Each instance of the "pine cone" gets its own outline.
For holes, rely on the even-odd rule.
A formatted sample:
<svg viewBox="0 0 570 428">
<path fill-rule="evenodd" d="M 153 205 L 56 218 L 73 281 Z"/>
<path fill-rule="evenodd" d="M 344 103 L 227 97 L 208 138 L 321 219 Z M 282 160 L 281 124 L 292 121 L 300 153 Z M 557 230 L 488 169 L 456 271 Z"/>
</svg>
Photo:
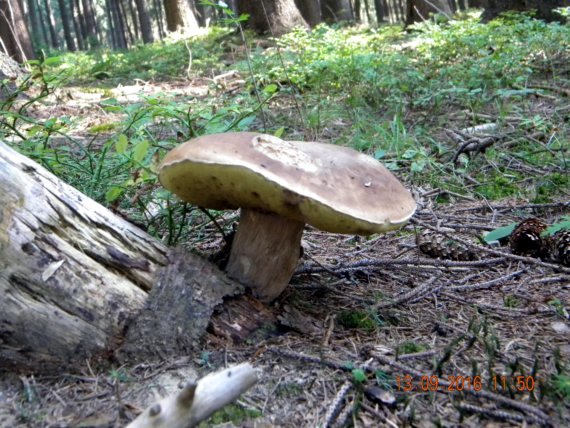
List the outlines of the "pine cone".
<svg viewBox="0 0 570 428">
<path fill-rule="evenodd" d="M 550 242 L 550 254 L 553 260 L 557 262 L 566 266 L 570 266 L 570 229 L 562 229 L 557 232 L 551 237 Z"/>
<path fill-rule="evenodd" d="M 536 218 L 530 218 L 523 221 L 517 225 L 511 234 L 509 240 L 510 247 L 513 254 L 535 257 L 544 257 L 548 250 L 548 240 L 542 237 L 541 234 L 547 228 L 547 224 Z"/>
<path fill-rule="evenodd" d="M 425 231 L 419 240 L 419 249 L 424 253 L 434 258 L 447 259 L 459 261 L 466 261 L 479 259 L 478 255 L 472 250 L 465 246 L 442 235 L 432 231 Z"/>
</svg>

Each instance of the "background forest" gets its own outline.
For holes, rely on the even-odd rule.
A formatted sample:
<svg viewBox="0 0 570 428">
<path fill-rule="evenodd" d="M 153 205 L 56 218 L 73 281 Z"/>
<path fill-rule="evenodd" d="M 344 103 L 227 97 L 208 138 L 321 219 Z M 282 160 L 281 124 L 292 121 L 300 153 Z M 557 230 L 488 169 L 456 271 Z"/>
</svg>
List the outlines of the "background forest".
<svg viewBox="0 0 570 428">
<path fill-rule="evenodd" d="M 557 0 L 237 0 L 222 2 L 194 0 L 0 0 L 0 140 L 36 161 L 69 184 L 170 246 L 179 245 L 210 258 L 220 251 L 237 218 L 235 214 L 203 210 L 180 201 L 157 183 L 156 168 L 167 151 L 192 137 L 219 132 L 258 131 L 289 140 L 321 141 L 352 147 L 379 160 L 411 190 L 419 208 L 410 225 L 397 232 L 370 238 L 327 234 L 311 229 L 304 234 L 302 262 L 287 292 L 270 309 L 262 331 L 240 343 L 209 331 L 187 366 L 203 374 L 232 362 L 252 361 L 265 372 L 260 383 L 235 404 L 218 413 L 209 423 L 239 426 L 471 426 L 570 426 L 569 268 L 559 260 L 514 254 L 507 242 L 515 224 L 536 216 L 549 225 L 548 234 L 570 227 L 570 34 L 568 2 Z M 182 366 L 172 361 L 155 365 L 86 367 L 81 373 L 51 377 L 4 375 L 0 379 L 0 426 L 124 426 L 149 403 L 140 392 L 160 377 Z M 446 391 L 432 380 L 460 374 L 483 378 L 484 390 Z M 416 389 L 405 389 L 406 374 L 416 378 Z"/>
</svg>

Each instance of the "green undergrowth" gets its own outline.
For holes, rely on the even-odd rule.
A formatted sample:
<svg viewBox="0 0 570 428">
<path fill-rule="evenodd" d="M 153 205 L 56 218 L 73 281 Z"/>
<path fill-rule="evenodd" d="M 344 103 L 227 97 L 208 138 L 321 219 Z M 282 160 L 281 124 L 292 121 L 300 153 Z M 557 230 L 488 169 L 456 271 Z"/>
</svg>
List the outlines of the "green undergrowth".
<svg viewBox="0 0 570 428">
<path fill-rule="evenodd" d="M 33 73 L 13 94 L 27 94 L 27 101 L 16 101 L 16 96 L 0 101 L 0 137 L 91 197 L 126 214 L 128 218 L 172 244 L 184 239 L 204 215 L 195 208 L 181 203 L 157 184 L 156 167 L 166 151 L 180 142 L 196 136 L 217 132 L 259 130 L 287 138 L 319 140 L 353 147 L 376 158 L 409 185 L 429 189 L 441 189 L 440 203 L 450 199 L 446 192 L 493 200 L 508 197 L 525 198 L 536 203 L 548 202 L 565 193 L 570 186 L 568 170 L 570 160 L 567 112 L 556 110 L 559 93 L 546 91 L 543 86 L 563 86 L 568 79 L 567 64 L 570 41 L 570 27 L 511 15 L 484 25 L 469 14 L 445 23 L 425 22 L 405 31 L 399 26 L 383 26 L 378 28 L 318 26 L 311 31 L 298 29 L 276 40 L 262 40 L 244 32 L 248 49 L 244 48 L 236 20 L 227 28 L 213 28 L 201 36 L 138 46 L 128 51 L 67 53 L 32 63 Z M 175 80 L 211 76 L 238 68 L 246 85 L 233 93 L 214 86 L 205 97 L 176 96 L 167 92 L 142 97 L 136 102 L 118 101 L 111 90 L 119 82 L 129 84 L 137 80 Z M 91 123 L 78 138 L 77 129 L 84 117 L 59 116 L 41 119 L 34 116 L 34 107 L 52 108 L 46 100 L 69 83 L 82 85 L 86 92 L 101 91 L 103 99 L 97 107 L 110 116 L 103 122 Z M 482 153 L 464 153 L 454 158 L 458 143 L 451 140 L 446 131 L 460 129 L 493 121 L 501 138 Z M 364 317 L 348 328 L 373 328 L 374 321 Z"/>
<path fill-rule="evenodd" d="M 229 404 L 213 414 L 208 420 L 207 422 L 203 422 L 197 426 L 202 427 L 216 426 L 222 424 L 226 424 L 230 423 L 234 426 L 238 426 L 245 423 L 247 421 L 261 417 L 261 412 L 255 409 L 250 409 L 234 404 Z"/>
<path fill-rule="evenodd" d="M 223 41 L 231 30 L 223 27 L 212 27 L 202 34 L 188 39 L 168 39 L 150 44 L 139 44 L 129 50 L 119 50 L 115 51 L 101 48 L 93 51 L 72 53 L 66 52 L 51 56 L 51 72 L 64 74 L 70 83 L 91 83 L 99 86 L 112 85 L 122 81 L 130 81 L 134 79 L 151 80 L 183 79 L 200 75 L 224 66 L 218 61 L 224 50 Z"/>
</svg>

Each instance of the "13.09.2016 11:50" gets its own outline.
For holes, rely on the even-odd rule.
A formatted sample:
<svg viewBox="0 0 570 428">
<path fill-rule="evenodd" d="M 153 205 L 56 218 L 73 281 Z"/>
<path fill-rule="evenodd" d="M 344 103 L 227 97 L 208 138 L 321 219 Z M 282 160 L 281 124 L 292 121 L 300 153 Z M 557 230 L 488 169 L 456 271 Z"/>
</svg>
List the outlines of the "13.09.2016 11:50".
<svg viewBox="0 0 570 428">
<path fill-rule="evenodd" d="M 441 379 L 436 375 L 428 375 L 422 376 L 418 379 L 408 374 L 401 376 L 395 375 L 397 390 L 406 392 L 419 391 L 425 392 L 442 390 L 453 391 L 458 391 L 469 390 L 479 391 L 483 389 L 483 380 L 481 376 L 458 376 L 448 375 L 446 380 Z M 501 390 L 514 389 L 520 392 L 533 392 L 536 383 L 534 376 L 530 375 L 507 376 L 505 375 L 495 375 L 491 377 L 490 388 L 494 391 Z"/>
</svg>

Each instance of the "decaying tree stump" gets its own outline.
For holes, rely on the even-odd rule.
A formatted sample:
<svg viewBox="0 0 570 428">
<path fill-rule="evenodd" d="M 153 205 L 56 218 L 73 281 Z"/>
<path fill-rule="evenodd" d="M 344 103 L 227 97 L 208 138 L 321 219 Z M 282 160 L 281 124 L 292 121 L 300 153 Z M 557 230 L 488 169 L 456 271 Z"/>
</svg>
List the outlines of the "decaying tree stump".
<svg viewBox="0 0 570 428">
<path fill-rule="evenodd" d="M 122 344 L 122 358 L 155 356 L 163 356 L 186 353 L 204 332 L 214 309 L 228 295 L 233 295 L 244 290 L 213 265 L 199 257 L 180 250 L 171 251 L 162 243 L 111 212 L 55 177 L 44 168 L 0 142 L 0 369 L 27 370 L 47 372 L 83 362 L 85 358 L 108 355 Z M 150 291 L 157 284 L 156 290 Z"/>
</svg>

